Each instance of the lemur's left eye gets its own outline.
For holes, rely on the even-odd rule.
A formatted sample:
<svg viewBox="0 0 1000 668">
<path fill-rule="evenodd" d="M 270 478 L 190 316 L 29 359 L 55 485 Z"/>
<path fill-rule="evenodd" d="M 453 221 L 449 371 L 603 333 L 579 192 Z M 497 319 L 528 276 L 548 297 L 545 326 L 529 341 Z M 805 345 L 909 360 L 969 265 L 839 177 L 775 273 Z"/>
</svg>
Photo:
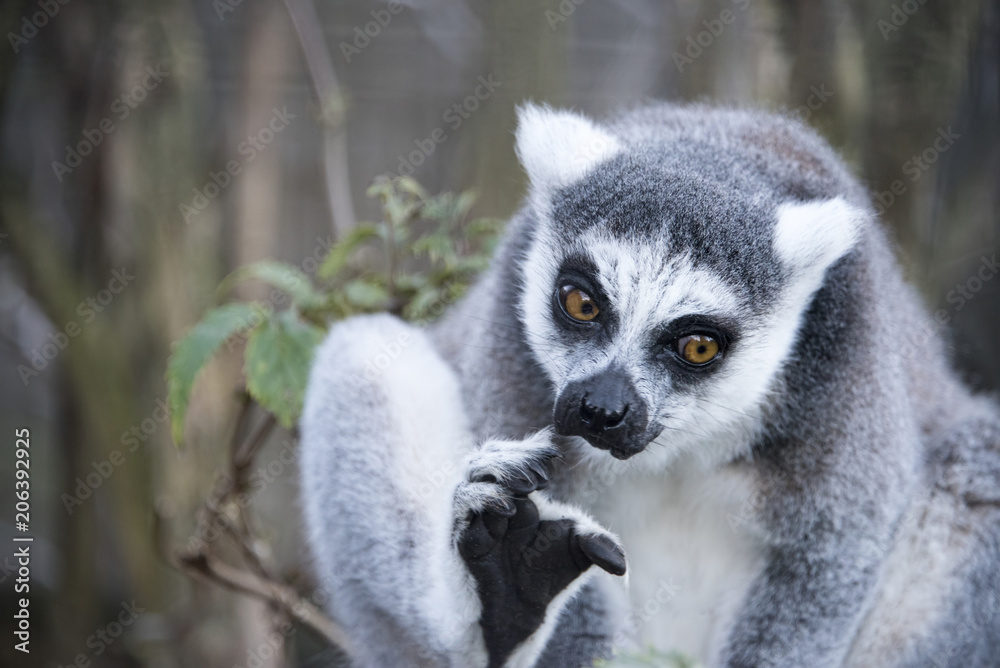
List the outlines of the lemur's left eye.
<svg viewBox="0 0 1000 668">
<path fill-rule="evenodd" d="M 717 358 L 720 352 L 720 345 L 713 337 L 703 334 L 695 334 L 682 337 L 678 340 L 678 353 L 684 360 L 690 364 L 698 366 L 705 365 Z"/>
<path fill-rule="evenodd" d="M 583 322 L 588 322 L 594 319 L 599 313 L 599 309 L 596 303 L 590 295 L 573 285 L 565 285 L 560 288 L 559 294 L 561 303 L 565 311 L 572 319 Z"/>
</svg>

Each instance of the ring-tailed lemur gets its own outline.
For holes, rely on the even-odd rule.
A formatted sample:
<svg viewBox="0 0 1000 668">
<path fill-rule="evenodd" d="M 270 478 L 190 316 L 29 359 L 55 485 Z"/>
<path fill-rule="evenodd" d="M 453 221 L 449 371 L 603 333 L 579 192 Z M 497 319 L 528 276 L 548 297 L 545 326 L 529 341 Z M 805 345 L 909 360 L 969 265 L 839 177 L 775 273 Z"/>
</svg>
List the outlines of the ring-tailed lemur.
<svg viewBox="0 0 1000 668">
<path fill-rule="evenodd" d="M 616 647 L 654 646 L 689 653 L 711 667 L 1000 666 L 1000 421 L 996 405 L 967 391 L 947 367 L 944 349 L 915 294 L 904 282 L 865 192 L 823 141 L 798 122 L 762 113 L 660 105 L 639 109 L 603 125 L 573 113 L 527 105 L 520 112 L 515 145 L 531 184 L 526 204 L 512 220 L 491 268 L 438 325 L 424 331 L 386 315 L 353 318 L 335 325 L 316 356 L 302 418 L 302 496 L 309 539 L 321 582 L 332 588 L 330 612 L 350 633 L 358 666 L 587 666 Z"/>
</svg>

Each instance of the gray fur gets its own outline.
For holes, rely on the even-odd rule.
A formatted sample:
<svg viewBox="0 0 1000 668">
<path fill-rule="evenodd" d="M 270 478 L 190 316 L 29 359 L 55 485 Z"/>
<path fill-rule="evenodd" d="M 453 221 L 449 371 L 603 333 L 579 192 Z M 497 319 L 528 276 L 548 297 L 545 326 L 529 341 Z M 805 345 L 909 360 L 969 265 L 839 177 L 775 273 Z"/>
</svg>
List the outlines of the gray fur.
<svg viewBox="0 0 1000 668">
<path fill-rule="evenodd" d="M 512 220 L 491 268 L 428 334 L 384 316 L 336 324 L 314 363 L 302 424 L 303 501 L 310 541 L 320 579 L 333 580 L 331 612 L 356 640 L 359 666 L 486 665 L 476 626 L 476 605 L 460 572 L 440 587 L 441 618 L 471 616 L 441 630 L 419 594 L 439 576 L 425 560 L 453 548 L 436 515 L 451 507 L 476 443 L 495 438 L 520 440 L 552 425 L 554 400 L 573 372 L 565 359 L 597 369 L 623 356 L 656 413 L 654 423 L 668 428 L 634 459 L 616 463 L 576 437 L 554 439 L 565 455 L 554 475 L 553 498 L 588 509 L 621 536 L 630 560 L 633 602 L 653 593 L 635 590 L 658 554 L 636 554 L 654 537 L 629 532 L 631 517 L 685 516 L 671 495 L 687 484 L 733 480 L 749 489 L 753 500 L 732 535 L 760 557 L 745 561 L 750 577 L 729 614 L 719 606 L 717 626 L 700 650 L 709 666 L 993 666 L 1000 662 L 1000 422 L 995 403 L 973 395 L 956 380 L 918 296 L 903 281 L 886 234 L 873 215 L 867 194 L 825 143 L 801 123 L 764 113 L 659 105 L 634 110 L 598 128 L 619 143 L 567 183 L 536 184 L 527 204 Z M 609 314 L 607 331 L 591 341 L 541 335 L 541 317 L 527 312 L 533 245 L 551 237 L 560 242 L 545 252 L 556 265 L 564 256 L 592 254 L 594 238 L 621 245 L 624 254 L 654 249 L 663 263 L 646 267 L 636 281 L 662 270 L 666 286 L 682 257 L 688 270 L 717 278 L 721 309 L 741 334 L 713 377 L 670 372 L 649 350 L 658 330 L 635 325 L 624 353 L 614 347 L 627 327 Z M 840 198 L 865 218 L 850 249 L 832 260 L 799 312 L 782 314 L 790 284 L 803 280 L 775 249 L 776 211 L 788 203 L 821 202 Z M 559 620 L 537 665 L 577 667 L 608 653 L 624 622 L 612 584 L 595 579 L 553 614 Z M 759 323 L 793 315 L 797 334 L 757 404 L 728 420 L 708 403 L 715 387 L 725 388 L 727 366 L 747 354 Z M 416 424 L 403 420 L 384 389 L 395 383 L 435 392 L 441 403 Z M 412 338 L 383 373 L 364 375 L 373 355 L 407 331 Z M 422 472 L 399 466 L 398 449 L 432 441 Z M 686 405 L 701 411 L 690 435 L 670 422 Z M 658 500 L 616 508 L 650 480 Z M 430 472 L 442 472 L 428 497 L 411 495 Z M 406 375 L 411 362 L 424 373 L 415 381 Z M 685 592 L 704 584 L 690 579 L 678 585 Z"/>
</svg>

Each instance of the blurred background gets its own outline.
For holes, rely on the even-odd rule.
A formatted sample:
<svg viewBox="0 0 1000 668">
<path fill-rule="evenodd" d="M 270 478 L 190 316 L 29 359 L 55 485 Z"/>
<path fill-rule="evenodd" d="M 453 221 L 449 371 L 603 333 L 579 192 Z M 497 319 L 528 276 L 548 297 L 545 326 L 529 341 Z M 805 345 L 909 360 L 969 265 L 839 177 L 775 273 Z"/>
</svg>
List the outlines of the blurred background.
<svg viewBox="0 0 1000 668">
<path fill-rule="evenodd" d="M 5 0 L 0 15 L 5 42 L 0 51 L 0 453 L 0 664 L 18 666 L 320 666 L 332 660 L 319 635 L 298 625 L 275 641 L 276 611 L 266 603 L 180 574 L 166 558 L 191 535 L 199 508 L 228 462 L 227 445 L 238 411 L 239 358 L 225 353 L 207 367 L 192 397 L 184 447 L 174 447 L 165 410 L 164 368 L 174 342 L 220 299 L 215 288 L 236 266 L 277 258 L 311 273 L 331 245 L 358 221 L 377 218 L 380 207 L 364 193 L 378 174 L 411 175 L 431 192 L 476 189 L 475 215 L 506 217 L 520 205 L 525 183 L 511 146 L 516 104 L 530 98 L 600 116 L 652 99 L 747 105 L 796 113 L 830 140 L 867 184 L 895 236 L 906 271 L 938 315 L 957 363 L 976 388 L 994 392 L 1000 378 L 1000 279 L 993 280 L 1000 228 L 1000 0 L 614 0 L 335 2 L 256 0 Z M 256 460 L 265 470 L 252 498 L 262 555 L 288 579 L 306 570 L 297 509 L 293 436 L 277 428 Z M 26 426 L 31 432 L 31 655 L 13 651 L 15 598 L 14 432 Z M 245 285 L 238 296 L 261 297 L 259 286 Z"/>
</svg>

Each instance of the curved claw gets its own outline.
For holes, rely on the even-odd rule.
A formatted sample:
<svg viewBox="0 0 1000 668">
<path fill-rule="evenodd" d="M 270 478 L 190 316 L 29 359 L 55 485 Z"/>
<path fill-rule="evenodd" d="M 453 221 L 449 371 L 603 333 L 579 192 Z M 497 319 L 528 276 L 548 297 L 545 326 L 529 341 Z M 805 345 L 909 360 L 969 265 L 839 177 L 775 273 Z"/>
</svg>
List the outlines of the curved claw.
<svg viewBox="0 0 1000 668">
<path fill-rule="evenodd" d="M 578 535 L 578 547 L 591 563 L 601 568 L 612 575 L 621 576 L 625 574 L 627 567 L 626 557 L 623 548 L 607 535 L 593 534 L 589 535 Z"/>
</svg>

